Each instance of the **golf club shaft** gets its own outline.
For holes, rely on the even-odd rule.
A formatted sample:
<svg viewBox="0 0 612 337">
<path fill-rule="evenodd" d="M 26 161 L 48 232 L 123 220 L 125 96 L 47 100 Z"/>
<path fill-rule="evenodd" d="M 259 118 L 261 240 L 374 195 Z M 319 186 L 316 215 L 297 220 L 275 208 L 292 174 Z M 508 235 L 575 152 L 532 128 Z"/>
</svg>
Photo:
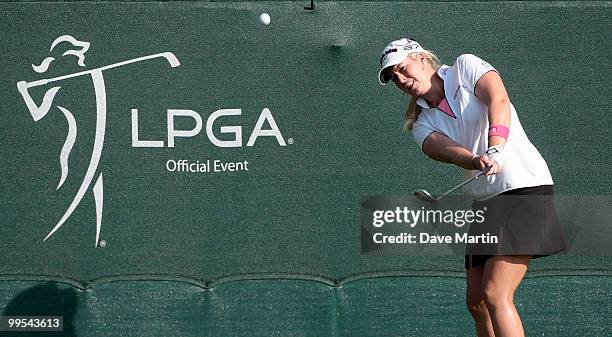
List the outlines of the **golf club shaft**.
<svg viewBox="0 0 612 337">
<path fill-rule="evenodd" d="M 442 198 L 469 183 L 483 175 L 487 173 L 492 167 L 493 166 L 488 166 L 483 170 L 481 171 L 476 175 L 468 179 L 452 188 L 444 193 L 437 197 L 438 200 Z"/>
</svg>

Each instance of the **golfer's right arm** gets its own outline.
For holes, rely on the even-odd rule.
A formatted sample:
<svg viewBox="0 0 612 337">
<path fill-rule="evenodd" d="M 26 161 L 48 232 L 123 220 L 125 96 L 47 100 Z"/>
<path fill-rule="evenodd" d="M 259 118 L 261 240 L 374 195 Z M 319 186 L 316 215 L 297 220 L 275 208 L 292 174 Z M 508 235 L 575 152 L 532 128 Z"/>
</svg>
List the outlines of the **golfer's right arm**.
<svg viewBox="0 0 612 337">
<path fill-rule="evenodd" d="M 443 134 L 436 132 L 432 132 L 425 140 L 423 144 L 423 152 L 431 158 L 437 161 L 453 164 L 468 170 L 482 170 L 487 166 L 494 166 L 489 174 L 495 174 L 497 164 L 486 156 L 481 156 L 475 155 L 470 151 Z"/>
</svg>

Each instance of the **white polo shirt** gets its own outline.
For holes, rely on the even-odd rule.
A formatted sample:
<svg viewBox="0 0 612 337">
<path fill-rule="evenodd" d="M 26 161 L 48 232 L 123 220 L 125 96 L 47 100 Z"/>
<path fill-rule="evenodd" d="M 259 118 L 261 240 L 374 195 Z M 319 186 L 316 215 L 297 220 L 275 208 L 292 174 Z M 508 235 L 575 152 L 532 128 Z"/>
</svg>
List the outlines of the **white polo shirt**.
<svg viewBox="0 0 612 337">
<path fill-rule="evenodd" d="M 478 80 L 486 73 L 490 71 L 496 71 L 490 64 L 474 55 L 465 54 L 458 57 L 453 66 L 444 65 L 438 70 L 438 74 L 444 81 L 445 96 L 451 111 L 443 111 L 435 107 L 430 107 L 426 101 L 422 98 L 416 101 L 423 109 L 413 127 L 412 132 L 415 139 L 422 149 L 425 139 L 434 131 L 445 135 L 475 154 L 484 154 L 488 147 L 488 107 L 475 96 L 475 87 Z M 478 200 L 483 200 L 508 190 L 543 185 L 552 185 L 553 181 L 546 163 L 538 151 L 528 139 L 521 125 L 514 107 L 510 102 L 511 114 L 510 132 L 503 151 L 504 155 L 504 165 L 501 173 L 484 178 L 477 179 L 464 187 L 464 192 Z M 468 178 L 477 174 L 478 170 L 464 170 L 464 177 Z"/>
</svg>

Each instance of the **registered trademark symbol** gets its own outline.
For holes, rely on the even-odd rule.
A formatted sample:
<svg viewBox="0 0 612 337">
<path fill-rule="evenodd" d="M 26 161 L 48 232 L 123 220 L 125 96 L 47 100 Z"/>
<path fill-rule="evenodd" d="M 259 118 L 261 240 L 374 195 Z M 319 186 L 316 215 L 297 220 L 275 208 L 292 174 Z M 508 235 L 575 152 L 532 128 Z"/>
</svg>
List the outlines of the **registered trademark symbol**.
<svg viewBox="0 0 612 337">
<path fill-rule="evenodd" d="M 289 138 L 288 140 L 288 144 L 293 144 L 294 143 L 294 139 L 293 138 Z"/>
<path fill-rule="evenodd" d="M 483 209 L 484 211 L 488 211 L 486 210 L 489 208 L 485 207 Z"/>
<path fill-rule="evenodd" d="M 99 243 L 99 246 L 103 248 L 106 246 L 106 242 L 105 240 L 101 240 Z"/>
</svg>

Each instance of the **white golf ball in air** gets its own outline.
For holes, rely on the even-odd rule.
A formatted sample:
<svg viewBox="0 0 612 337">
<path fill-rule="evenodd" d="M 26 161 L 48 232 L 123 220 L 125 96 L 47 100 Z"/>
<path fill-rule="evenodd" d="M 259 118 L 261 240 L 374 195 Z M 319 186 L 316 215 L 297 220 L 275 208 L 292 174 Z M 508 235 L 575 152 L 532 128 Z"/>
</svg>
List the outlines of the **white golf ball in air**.
<svg viewBox="0 0 612 337">
<path fill-rule="evenodd" d="M 269 25 L 271 20 L 270 15 L 266 13 L 263 13 L 259 15 L 259 20 L 262 24 L 266 25 Z"/>
</svg>

